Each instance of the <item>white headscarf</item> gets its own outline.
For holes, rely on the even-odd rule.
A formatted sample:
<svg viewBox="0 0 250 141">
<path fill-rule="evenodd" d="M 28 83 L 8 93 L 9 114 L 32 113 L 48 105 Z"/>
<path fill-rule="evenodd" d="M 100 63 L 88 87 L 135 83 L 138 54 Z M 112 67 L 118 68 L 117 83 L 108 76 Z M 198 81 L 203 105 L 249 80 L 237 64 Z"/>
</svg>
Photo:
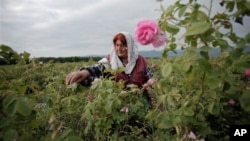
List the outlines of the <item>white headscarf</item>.
<svg viewBox="0 0 250 141">
<path fill-rule="evenodd" d="M 127 42 L 128 52 L 128 63 L 125 67 L 124 73 L 125 72 L 126 74 L 130 74 L 135 66 L 136 65 L 136 61 L 138 57 L 138 48 L 131 34 L 130 34 L 126 32 L 119 32 L 122 33 L 125 37 Z M 124 67 L 123 64 L 117 55 L 115 49 L 114 44 L 111 49 L 110 56 L 110 61 L 111 69 L 117 69 L 121 67 Z M 99 61 L 99 63 L 103 63 L 106 62 L 105 59 L 103 59 Z"/>
</svg>

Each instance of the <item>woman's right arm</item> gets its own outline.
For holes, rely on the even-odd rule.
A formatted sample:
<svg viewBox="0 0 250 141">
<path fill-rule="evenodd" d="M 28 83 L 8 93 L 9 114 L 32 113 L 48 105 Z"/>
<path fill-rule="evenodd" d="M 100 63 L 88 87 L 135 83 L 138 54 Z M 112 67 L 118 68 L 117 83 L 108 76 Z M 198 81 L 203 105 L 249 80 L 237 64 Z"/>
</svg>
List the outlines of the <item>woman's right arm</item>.
<svg viewBox="0 0 250 141">
<path fill-rule="evenodd" d="M 76 71 L 69 74 L 66 78 L 66 86 L 69 87 L 74 83 L 76 83 L 74 82 L 80 83 L 87 79 L 90 75 L 90 72 L 88 70 L 84 69 L 82 70 Z"/>
<path fill-rule="evenodd" d="M 88 67 L 84 67 L 80 69 L 80 71 L 73 72 L 69 74 L 66 78 L 66 83 L 67 87 L 68 87 L 74 83 L 76 82 L 81 84 L 85 86 L 89 86 L 93 80 L 94 81 L 97 78 L 101 78 L 99 77 L 103 76 L 103 72 L 108 66 L 108 61 L 105 56 L 104 58 L 99 61 L 98 64 Z"/>
</svg>

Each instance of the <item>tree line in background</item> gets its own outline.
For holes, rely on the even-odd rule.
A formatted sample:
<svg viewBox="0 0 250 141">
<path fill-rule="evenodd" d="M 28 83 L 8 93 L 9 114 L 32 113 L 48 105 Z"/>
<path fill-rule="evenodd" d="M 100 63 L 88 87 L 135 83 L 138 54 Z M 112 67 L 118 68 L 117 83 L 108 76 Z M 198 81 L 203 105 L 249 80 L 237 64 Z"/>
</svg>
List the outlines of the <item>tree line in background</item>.
<svg viewBox="0 0 250 141">
<path fill-rule="evenodd" d="M 88 61 L 97 61 L 101 59 L 101 57 L 99 56 L 91 56 L 83 57 L 79 56 L 65 57 L 42 57 L 32 58 L 30 57 L 30 53 L 24 51 L 23 53 L 18 53 L 10 47 L 6 45 L 1 45 L 0 48 L 0 65 L 5 65 L 22 64 L 27 64 L 31 62 L 32 61 L 42 62 L 45 63 L 51 61 L 57 63 L 73 62 Z"/>
</svg>

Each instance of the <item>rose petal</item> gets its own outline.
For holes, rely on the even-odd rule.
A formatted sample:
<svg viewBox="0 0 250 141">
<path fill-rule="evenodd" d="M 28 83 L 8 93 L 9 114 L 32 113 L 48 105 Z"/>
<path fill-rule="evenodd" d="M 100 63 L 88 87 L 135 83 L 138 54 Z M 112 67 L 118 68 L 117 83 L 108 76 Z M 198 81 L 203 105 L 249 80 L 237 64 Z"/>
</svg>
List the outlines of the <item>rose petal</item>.
<svg viewBox="0 0 250 141">
<path fill-rule="evenodd" d="M 232 99 L 231 98 L 228 102 L 230 106 L 231 105 L 234 106 L 236 102 Z"/>
<path fill-rule="evenodd" d="M 188 136 L 188 137 L 192 139 L 196 139 L 196 135 L 191 131 Z"/>
<path fill-rule="evenodd" d="M 161 46 L 165 45 L 166 41 L 167 41 L 166 34 L 162 33 L 158 35 L 157 35 L 154 39 L 152 43 L 155 48 L 159 48 Z"/>
<path fill-rule="evenodd" d="M 150 29 L 152 31 L 154 32 L 152 33 L 158 34 L 160 31 L 160 29 L 157 23 L 153 20 L 142 20 L 144 21 L 140 21 L 137 26 L 139 27 L 137 28 L 141 30 Z"/>
</svg>

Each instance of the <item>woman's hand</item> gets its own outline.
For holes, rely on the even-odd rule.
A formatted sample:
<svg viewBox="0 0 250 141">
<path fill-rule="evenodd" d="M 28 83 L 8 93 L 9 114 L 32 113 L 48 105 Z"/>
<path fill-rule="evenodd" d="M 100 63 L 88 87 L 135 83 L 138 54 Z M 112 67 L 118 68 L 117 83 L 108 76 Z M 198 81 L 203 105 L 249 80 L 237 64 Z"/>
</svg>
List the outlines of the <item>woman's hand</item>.
<svg viewBox="0 0 250 141">
<path fill-rule="evenodd" d="M 70 73 L 66 78 L 66 82 L 65 80 L 67 88 L 69 88 L 72 84 L 76 82 L 79 83 L 83 81 L 89 77 L 90 75 L 89 71 L 85 70 L 80 70 L 82 71 L 78 71 Z"/>
<path fill-rule="evenodd" d="M 143 87 L 145 89 L 146 89 L 153 86 L 157 81 L 155 80 L 157 79 L 151 78 L 147 81 L 148 82 L 144 84 Z"/>
</svg>

